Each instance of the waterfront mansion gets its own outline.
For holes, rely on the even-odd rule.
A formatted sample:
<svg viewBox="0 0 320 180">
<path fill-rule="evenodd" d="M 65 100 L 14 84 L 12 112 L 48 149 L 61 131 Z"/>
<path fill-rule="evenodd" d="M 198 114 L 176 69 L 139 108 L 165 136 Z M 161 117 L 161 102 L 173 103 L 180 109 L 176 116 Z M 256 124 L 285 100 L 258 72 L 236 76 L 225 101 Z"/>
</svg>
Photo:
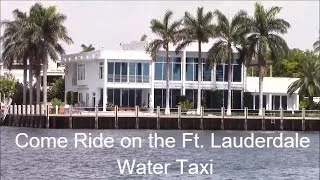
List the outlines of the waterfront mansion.
<svg viewBox="0 0 320 180">
<path fill-rule="evenodd" d="M 158 106 L 165 107 L 167 65 L 165 51 L 160 50 L 155 61 L 152 60 L 150 54 L 146 53 L 145 49 L 147 42 L 135 42 L 122 45 L 122 50 L 99 50 L 88 52 L 84 52 L 63 56 L 61 61 L 65 66 L 65 103 L 68 92 L 76 92 L 79 104 L 85 107 L 93 107 L 96 105 L 103 107 L 103 111 L 106 111 L 107 104 L 117 105 L 120 107 L 133 107 L 137 105 L 141 107 L 154 108 Z M 170 92 L 170 108 L 177 108 L 179 96 L 184 95 L 196 105 L 197 100 L 198 80 L 198 54 L 196 45 L 190 45 L 176 55 L 173 46 L 169 54 L 170 62 L 169 66 L 170 74 L 170 80 L 169 84 Z M 228 75 L 227 71 L 228 65 L 221 62 L 211 65 L 206 60 L 207 52 L 209 48 L 208 44 L 204 44 L 202 48 L 203 49 L 201 62 L 202 66 L 201 89 L 203 107 L 213 109 L 227 107 L 227 87 Z M 252 77 L 247 75 L 247 67 L 237 61 L 236 55 L 232 63 L 231 85 L 232 93 L 232 109 L 242 109 L 247 106 L 250 109 L 258 109 L 259 103 L 259 77 Z M 295 110 L 299 109 L 299 95 L 296 93 L 290 96 L 287 93 L 288 86 L 297 79 L 291 78 L 265 77 L 263 83 L 263 104 L 266 110 L 269 110 L 282 108 L 286 110 Z"/>
</svg>

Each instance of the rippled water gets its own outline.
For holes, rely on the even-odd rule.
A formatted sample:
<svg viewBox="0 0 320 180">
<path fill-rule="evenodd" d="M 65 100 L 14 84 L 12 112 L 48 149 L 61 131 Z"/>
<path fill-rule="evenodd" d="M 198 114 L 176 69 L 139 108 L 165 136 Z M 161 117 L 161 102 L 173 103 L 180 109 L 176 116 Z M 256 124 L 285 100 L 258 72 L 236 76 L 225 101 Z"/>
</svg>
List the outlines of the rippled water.
<svg viewBox="0 0 320 180">
<path fill-rule="evenodd" d="M 314 179 L 319 179 L 319 132 L 299 132 L 299 136 L 306 136 L 310 138 L 311 144 L 311 148 L 301 149 L 277 149 L 273 148 L 255 149 L 214 149 L 207 147 L 202 149 L 192 148 L 181 149 L 181 138 L 183 132 L 194 132 L 199 133 L 200 139 L 200 144 L 208 145 L 210 141 L 212 131 L 190 131 L 164 130 L 160 131 L 140 130 L 54 130 L 13 127 L 0 127 L 1 133 L 1 180 L 34 179 L 246 179 L 305 179 L 309 180 Z M 114 137 L 116 146 L 122 136 L 138 136 L 143 138 L 143 148 L 139 149 L 125 149 L 118 146 L 111 149 L 89 149 L 81 148 L 75 149 L 73 145 L 74 135 L 75 132 L 91 133 L 97 136 L 101 131 L 104 136 L 109 136 Z M 169 169 L 167 175 L 120 175 L 116 159 L 133 159 L 144 162 L 148 160 L 159 163 L 172 163 Z M 28 148 L 21 149 L 16 146 L 15 141 L 15 137 L 19 132 L 24 132 L 31 136 L 42 137 L 40 136 L 67 137 L 68 141 L 68 146 L 64 149 L 50 149 L 46 148 L 42 149 Z M 174 163 L 175 159 L 187 159 L 191 161 L 206 163 L 212 158 L 214 171 L 212 175 L 180 175 L 180 164 Z M 157 132 L 160 136 L 165 137 L 171 136 L 177 138 L 177 147 L 171 149 L 167 148 L 163 149 L 150 149 L 147 145 L 147 134 Z M 215 131 L 215 135 L 217 139 L 227 136 L 248 136 L 250 132 L 240 131 Z M 258 136 L 276 136 L 280 132 L 254 132 Z M 294 132 L 284 132 L 286 136 L 294 136 Z"/>
</svg>

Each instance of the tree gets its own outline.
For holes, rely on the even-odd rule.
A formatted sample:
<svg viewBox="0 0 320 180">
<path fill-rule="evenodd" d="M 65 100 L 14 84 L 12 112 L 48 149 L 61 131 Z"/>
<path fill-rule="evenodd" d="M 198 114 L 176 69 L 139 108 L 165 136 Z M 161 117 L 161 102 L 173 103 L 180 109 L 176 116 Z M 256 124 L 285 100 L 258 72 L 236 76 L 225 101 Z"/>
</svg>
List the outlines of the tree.
<svg viewBox="0 0 320 180">
<path fill-rule="evenodd" d="M 279 65 L 274 67 L 273 70 L 274 77 L 275 76 L 282 77 L 299 77 L 299 69 L 301 65 L 302 64 L 308 60 L 311 59 L 317 59 L 317 55 L 316 55 L 311 51 L 303 51 L 299 49 L 293 49 L 289 50 L 288 54 L 282 58 L 281 57 L 281 61 Z"/>
<path fill-rule="evenodd" d="M 212 12 L 204 13 L 203 8 L 204 7 L 198 7 L 196 17 L 192 16 L 189 12 L 185 12 L 183 23 L 184 26 L 182 31 L 178 34 L 180 34 L 179 40 L 181 37 L 181 42 L 177 47 L 175 51 L 176 51 L 177 54 L 179 51 L 187 46 L 193 42 L 197 42 L 198 44 L 198 85 L 197 106 L 197 114 L 200 114 L 201 100 L 201 89 L 200 87 L 202 79 L 202 61 L 203 61 L 201 53 L 202 53 L 201 46 L 202 43 L 206 43 L 210 40 L 208 39 L 213 36 L 214 25 L 212 24 L 213 14 Z"/>
<path fill-rule="evenodd" d="M 162 47 L 166 52 L 167 73 L 166 82 L 166 103 L 165 114 L 170 114 L 169 95 L 170 97 L 169 82 L 170 75 L 169 66 L 170 62 L 169 55 L 169 44 L 171 43 L 175 45 L 177 43 L 177 39 L 178 37 L 181 24 L 181 21 L 175 21 L 171 22 L 172 15 L 172 11 L 167 10 L 164 17 L 162 20 L 152 19 L 151 22 L 151 27 L 152 32 L 159 36 L 159 38 L 152 41 L 148 46 L 146 50 L 147 52 L 151 54 L 152 59 L 155 61 L 159 50 Z"/>
<path fill-rule="evenodd" d="M 239 11 L 230 22 L 228 19 L 223 13 L 217 10 L 213 13 L 217 18 L 217 24 L 214 28 L 214 37 L 219 40 L 215 43 L 213 45 L 208 52 L 208 60 L 214 63 L 222 60 L 227 61 L 228 67 L 228 96 L 227 115 L 231 115 L 231 88 L 232 66 L 231 64 L 232 60 L 232 47 L 234 47 L 240 42 L 241 36 L 244 32 L 242 26 L 244 18 L 247 14 L 243 11 Z"/>
<path fill-rule="evenodd" d="M 143 34 L 140 39 L 140 41 L 146 41 L 147 37 L 147 35 L 145 34 Z"/>
<path fill-rule="evenodd" d="M 60 55 L 64 55 L 65 51 L 59 41 L 63 41 L 69 44 L 73 43 L 72 39 L 68 35 L 67 28 L 63 25 L 66 19 L 65 15 L 58 13 L 55 6 L 50 6 L 47 8 L 38 3 L 37 3 L 31 7 L 30 12 L 30 22 L 29 26 L 25 30 L 26 33 L 30 33 L 32 36 L 32 43 L 36 44 L 37 46 L 38 53 L 36 57 L 38 63 L 42 62 L 43 66 L 43 101 L 45 106 L 47 103 L 47 77 L 48 59 L 48 55 L 54 61 L 58 60 Z"/>
<path fill-rule="evenodd" d="M 52 83 L 52 85 L 48 91 L 48 100 L 51 101 L 55 98 L 56 98 L 63 101 L 64 100 L 65 90 L 65 82 L 63 78 L 58 78 L 60 79 L 56 79 L 54 83 Z"/>
<path fill-rule="evenodd" d="M 14 77 L 14 76 L 10 74 L 6 74 L 5 76 L 1 76 L 0 79 L 0 93 L 1 95 L 5 95 L 5 97 L 11 97 L 14 93 L 16 89 L 16 82 L 17 82 Z"/>
<path fill-rule="evenodd" d="M 313 44 L 314 50 L 316 52 L 320 52 L 320 40 L 318 40 Z"/>
<path fill-rule="evenodd" d="M 89 52 L 95 50 L 95 49 L 92 45 L 91 43 L 89 46 L 87 46 L 83 44 L 81 45 L 82 49 L 82 52 Z"/>
<path fill-rule="evenodd" d="M 298 75 L 299 79 L 295 81 L 288 87 L 288 91 L 289 95 L 293 95 L 292 94 L 299 89 L 299 94 L 304 95 L 302 96 L 308 97 L 309 105 L 309 109 L 313 109 L 313 97 L 316 96 L 320 96 L 320 64 L 319 60 L 315 59 L 309 59 L 302 63 L 301 62 L 301 66 L 298 69 Z"/>
<path fill-rule="evenodd" d="M 270 54 L 270 59 L 277 63 L 283 54 L 288 52 L 288 47 L 286 41 L 279 35 L 286 33 L 291 24 L 286 21 L 275 16 L 280 12 L 282 8 L 278 7 L 272 7 L 268 9 L 265 9 L 264 6 L 259 3 L 255 3 L 255 8 L 254 17 L 249 17 L 247 16 L 244 24 L 244 28 L 247 28 L 250 32 L 248 39 L 256 48 L 256 57 L 258 61 L 259 73 L 259 115 L 262 115 L 263 101 L 263 78 L 265 75 L 266 59 L 267 61 L 268 54 Z"/>
<path fill-rule="evenodd" d="M 23 67 L 23 104 L 26 104 L 26 99 L 27 85 L 28 87 L 27 80 L 28 58 L 30 57 L 32 52 L 32 48 L 29 43 L 31 39 L 27 36 L 23 36 L 21 32 L 25 28 L 28 23 L 28 18 L 27 14 L 20 11 L 17 9 L 13 11 L 14 21 L 8 21 L 6 20 L 1 23 L 1 26 L 4 26 L 5 28 L 3 35 L 0 39 L 3 43 L 2 45 L 3 47 L 2 57 L 4 64 L 7 68 L 11 69 L 14 63 L 22 63 Z M 29 65 L 29 73 L 32 71 Z"/>
</svg>

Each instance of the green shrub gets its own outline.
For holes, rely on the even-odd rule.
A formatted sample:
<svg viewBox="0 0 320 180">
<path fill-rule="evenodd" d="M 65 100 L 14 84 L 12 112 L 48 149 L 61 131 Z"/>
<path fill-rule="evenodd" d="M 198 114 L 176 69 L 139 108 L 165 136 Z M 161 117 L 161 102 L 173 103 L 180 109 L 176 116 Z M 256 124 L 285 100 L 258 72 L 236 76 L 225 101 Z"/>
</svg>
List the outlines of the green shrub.
<svg viewBox="0 0 320 180">
<path fill-rule="evenodd" d="M 304 108 L 307 109 L 308 105 L 308 101 L 306 99 L 302 99 L 301 101 L 300 99 L 299 105 L 300 109 Z"/>
<path fill-rule="evenodd" d="M 67 94 L 66 100 L 67 104 L 72 105 L 76 105 L 74 104 L 78 103 L 78 92 L 68 91 Z"/>
<path fill-rule="evenodd" d="M 62 104 L 61 100 L 57 98 L 53 98 L 51 102 L 52 106 L 57 106 L 55 105 L 60 106 Z"/>
<path fill-rule="evenodd" d="M 185 101 L 180 101 L 179 104 L 181 106 L 181 110 L 183 111 L 187 111 L 187 110 L 192 108 L 193 106 L 193 102 L 192 102 L 188 100 L 183 100 Z"/>
<path fill-rule="evenodd" d="M 78 103 L 78 92 L 72 92 L 72 100 L 71 101 L 72 105 L 76 105 L 74 104 Z"/>
</svg>

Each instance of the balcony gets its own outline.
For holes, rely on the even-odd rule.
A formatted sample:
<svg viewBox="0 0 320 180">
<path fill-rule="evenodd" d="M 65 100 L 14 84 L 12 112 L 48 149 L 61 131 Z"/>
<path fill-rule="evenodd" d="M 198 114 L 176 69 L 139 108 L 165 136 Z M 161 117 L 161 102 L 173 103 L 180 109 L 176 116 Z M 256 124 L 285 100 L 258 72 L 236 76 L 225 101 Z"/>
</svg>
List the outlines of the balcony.
<svg viewBox="0 0 320 180">
<path fill-rule="evenodd" d="M 151 78 L 150 76 L 136 75 L 117 75 L 109 74 L 108 77 L 107 82 L 110 83 L 128 83 L 126 84 L 132 83 L 136 83 L 149 84 L 151 82 Z"/>
</svg>

